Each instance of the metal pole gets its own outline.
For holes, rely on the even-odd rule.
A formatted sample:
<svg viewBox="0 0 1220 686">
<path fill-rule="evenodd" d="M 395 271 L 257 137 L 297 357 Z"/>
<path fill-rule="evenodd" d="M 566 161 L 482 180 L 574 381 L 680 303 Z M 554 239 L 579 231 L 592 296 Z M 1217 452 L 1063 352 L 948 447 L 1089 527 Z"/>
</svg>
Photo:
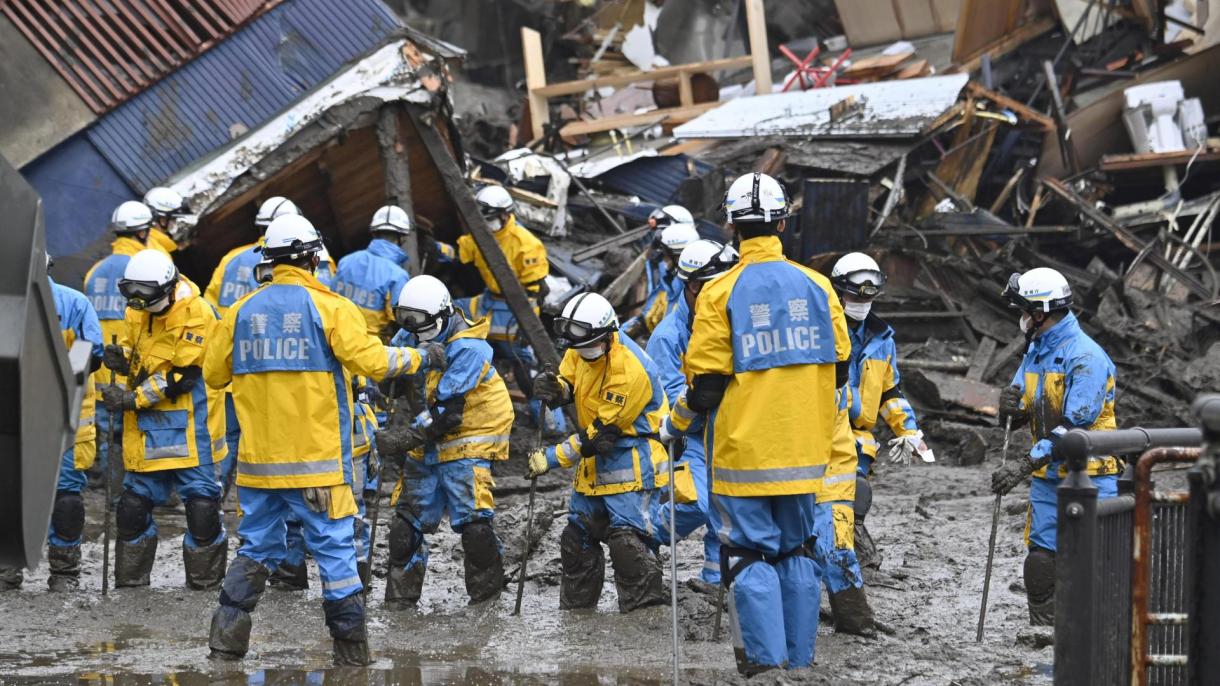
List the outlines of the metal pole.
<svg viewBox="0 0 1220 686">
<path fill-rule="evenodd" d="M 994 502 L 987 560 L 978 623 L 976 633 L 976 642 L 981 642 L 983 638 L 989 590 L 993 566 L 999 519 L 1001 512 L 1002 494 L 996 494 Z M 1011 435 L 1011 425 L 1012 421 L 1011 416 L 1006 418 L 1004 440 L 1002 450 L 1002 468 L 1005 464 Z"/>
<path fill-rule="evenodd" d="M 103 532 L 103 558 L 102 581 L 102 595 L 107 597 L 109 588 L 110 544 L 110 525 L 112 517 L 112 474 L 115 459 L 114 418 L 114 412 L 108 408 L 107 427 L 107 465 L 103 472 L 104 484 L 104 500 L 105 504 Z M 110 371 L 110 385 L 114 386 L 116 382 L 116 374 L 113 367 Z M 117 345 L 117 335 L 112 335 L 111 345 Z"/>
<path fill-rule="evenodd" d="M 533 477 L 531 481 L 527 511 L 527 519 L 525 537 L 523 543 L 518 583 L 513 616 L 518 616 L 521 611 L 527 568 L 528 557 L 532 547 L 532 524 L 534 513 L 537 483 L 537 477 Z M 546 409 L 544 404 L 538 420 L 538 432 L 537 447 L 542 448 Z"/>
<path fill-rule="evenodd" d="M 384 462 L 378 453 L 378 465 L 377 486 L 374 490 L 373 500 L 371 504 L 366 503 L 366 510 L 370 519 L 370 537 L 368 549 L 369 565 L 369 585 L 363 590 L 366 600 L 371 591 L 374 576 L 372 571 L 380 502 L 381 479 L 384 474 Z M 389 392 L 389 406 L 387 410 L 386 425 L 390 425 L 396 411 L 396 391 L 401 377 L 396 377 L 390 381 Z M 370 456 L 376 453 L 375 435 L 368 437 L 374 443 L 370 447 Z"/>
<path fill-rule="evenodd" d="M 671 567 L 671 603 L 672 637 L 673 678 L 673 684 L 679 684 L 680 659 L 679 646 L 677 594 L 677 559 L 676 510 L 675 456 L 670 455 L 668 461 L 669 486 L 670 490 L 669 528 Z"/>
</svg>

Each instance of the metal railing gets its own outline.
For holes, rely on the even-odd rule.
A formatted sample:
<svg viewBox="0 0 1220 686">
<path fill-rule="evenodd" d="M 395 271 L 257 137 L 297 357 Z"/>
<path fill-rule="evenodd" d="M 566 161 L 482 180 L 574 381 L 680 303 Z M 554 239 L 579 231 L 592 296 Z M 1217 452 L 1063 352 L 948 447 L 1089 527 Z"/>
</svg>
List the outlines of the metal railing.
<svg viewBox="0 0 1220 686">
<path fill-rule="evenodd" d="M 1188 503 L 1189 548 L 1186 569 L 1185 595 L 1189 614 L 1193 619 L 1187 628 L 1188 638 L 1187 684 L 1195 685 L 1220 684 L 1220 572 L 1220 394 L 1198 397 L 1192 408 L 1193 415 L 1201 421 L 1204 443 L 1199 459 L 1188 474 L 1190 497 Z"/>
</svg>

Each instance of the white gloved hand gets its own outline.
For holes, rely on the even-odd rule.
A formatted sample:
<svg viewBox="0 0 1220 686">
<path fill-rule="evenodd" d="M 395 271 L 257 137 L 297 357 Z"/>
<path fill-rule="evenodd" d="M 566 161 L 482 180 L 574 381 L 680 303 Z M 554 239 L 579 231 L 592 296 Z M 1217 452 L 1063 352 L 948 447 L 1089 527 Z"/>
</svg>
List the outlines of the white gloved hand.
<svg viewBox="0 0 1220 686">
<path fill-rule="evenodd" d="M 934 453 L 924 440 L 922 431 L 917 431 L 913 434 L 895 438 L 888 442 L 890 449 L 888 455 L 891 463 L 909 465 L 913 454 L 918 454 L 921 460 L 926 463 L 935 463 Z"/>
<path fill-rule="evenodd" d="M 661 421 L 658 433 L 659 437 L 659 441 L 667 446 L 679 437 L 674 431 L 668 415 L 666 415 Z"/>
</svg>

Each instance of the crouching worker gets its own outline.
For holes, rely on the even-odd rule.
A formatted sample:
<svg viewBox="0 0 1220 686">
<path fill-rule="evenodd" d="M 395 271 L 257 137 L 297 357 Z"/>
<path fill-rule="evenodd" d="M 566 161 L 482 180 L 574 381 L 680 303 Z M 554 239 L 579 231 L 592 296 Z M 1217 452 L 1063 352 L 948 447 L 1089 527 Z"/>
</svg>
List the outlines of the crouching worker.
<svg viewBox="0 0 1220 686">
<path fill-rule="evenodd" d="M 326 623 L 334 640 L 334 662 L 339 665 L 363 665 L 369 662 L 364 603 L 354 538 L 353 453 L 354 398 L 351 389 L 351 373 L 379 379 L 444 365 L 443 350 L 387 347 L 366 331 L 365 320 L 354 304 L 323 286 L 315 277 L 322 240 L 310 222 L 301 216 L 282 216 L 268 226 L 263 252 L 273 265 L 271 282 L 235 303 L 225 314 L 207 351 L 203 374 L 209 386 L 219 390 L 231 383 L 236 413 L 241 426 L 236 483 L 242 516 L 238 531 L 242 544 L 228 570 L 212 620 L 209 641 L 212 658 L 239 659 L 247 653 L 252 625 L 251 616 L 271 574 L 286 557 L 286 519 L 298 519 L 308 548 L 319 566 Z"/>
<path fill-rule="evenodd" d="M 420 598 L 428 559 L 428 547 L 424 536 L 435 532 L 447 511 L 452 529 L 461 535 L 466 587 L 471 605 L 497 597 L 505 584 L 500 544 L 491 524 L 494 516 L 492 461 L 507 459 L 514 412 L 508 390 L 492 363 L 493 350 L 486 340 L 491 322 L 486 316 L 473 323 L 454 307 L 446 286 L 433 276 L 421 275 L 409 280 L 398 297 L 395 316 L 402 329 L 395 337 L 395 343 L 414 337 L 421 342 L 443 344 L 448 367 L 426 374 L 426 410 L 414 419 L 403 417 L 377 435 L 378 452 L 388 459 L 402 460 L 402 472 L 393 496 L 395 511 L 389 530 L 389 570 L 385 597 L 387 606 L 398 610 L 415 606 Z"/>
<path fill-rule="evenodd" d="M 655 364 L 631 339 L 618 333 L 619 321 L 609 301 L 595 293 L 583 293 L 571 299 L 555 322 L 555 333 L 570 343 L 557 374 L 547 369 L 537 377 L 536 392 L 551 408 L 573 402 L 581 431 L 558 445 L 536 450 L 529 457 L 529 478 L 534 478 L 556 467 L 577 467 L 568 523 L 560 538 L 562 572 L 560 609 L 594 608 L 597 604 L 604 580 L 604 559 L 601 543 L 609 545 L 621 613 L 668 602 L 648 516 L 653 490 L 667 484 L 666 453 L 656 433 L 669 408 Z"/>
</svg>

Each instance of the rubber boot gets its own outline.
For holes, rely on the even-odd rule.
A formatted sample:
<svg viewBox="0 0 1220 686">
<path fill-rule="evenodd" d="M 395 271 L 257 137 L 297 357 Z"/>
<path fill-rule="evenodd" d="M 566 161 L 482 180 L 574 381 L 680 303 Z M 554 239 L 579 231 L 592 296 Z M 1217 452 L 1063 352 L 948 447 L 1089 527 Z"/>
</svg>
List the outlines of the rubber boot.
<svg viewBox="0 0 1220 686">
<path fill-rule="evenodd" d="M 370 563 L 365 560 L 357 560 L 357 569 L 358 575 L 364 588 L 370 588 L 371 580 L 371 570 Z"/>
<path fill-rule="evenodd" d="M 417 605 L 421 595 L 427 566 L 427 548 L 422 535 L 403 516 L 396 514 L 391 523 L 388 535 L 389 561 L 386 583 L 385 606 L 392 610 L 403 610 L 413 608 Z"/>
<path fill-rule="evenodd" d="M 150 585 L 150 573 L 155 560 L 158 538 L 152 536 L 132 542 L 120 540 L 116 542 L 115 549 L 114 582 L 116 588 L 146 586 Z"/>
<path fill-rule="evenodd" d="M 572 609 L 595 608 L 600 597 L 604 582 L 605 566 L 604 554 L 600 543 L 587 537 L 583 529 L 570 520 L 560 537 L 560 548 L 562 573 L 560 589 L 560 609 L 567 610 Z"/>
<path fill-rule="evenodd" d="M 282 561 L 270 576 L 269 583 L 272 588 L 279 590 L 292 592 L 308 590 L 309 584 L 307 563 L 303 560 L 300 564 L 290 564 Z"/>
<path fill-rule="evenodd" d="M 67 592 L 79 589 L 80 563 L 81 555 L 79 546 L 56 546 L 48 545 L 47 557 L 50 574 L 48 578 L 48 588 L 53 592 Z"/>
<path fill-rule="evenodd" d="M 833 614 L 835 632 L 870 637 L 876 636 L 876 626 L 874 622 L 873 614 L 863 587 L 850 587 L 837 593 L 829 594 L 830 602 Z"/>
<path fill-rule="evenodd" d="M 221 588 L 219 604 L 212 617 L 209 640 L 210 657 L 215 659 L 238 660 L 248 652 L 252 621 L 250 614 L 256 606 L 265 588 L 270 572 L 266 567 L 245 556 L 237 555 L 230 566 Z"/>
<path fill-rule="evenodd" d="M 1027 554 L 1023 567 L 1023 575 L 1026 589 L 1030 621 L 1032 626 L 1054 626 L 1055 557 L 1053 552 L 1042 548 L 1032 547 Z"/>
<path fill-rule="evenodd" d="M 404 568 L 396 565 L 391 566 L 386 581 L 385 605 L 389 610 L 404 610 L 416 607 L 421 596 L 426 569 L 426 565 L 417 562 L 408 568 Z"/>
<path fill-rule="evenodd" d="M 854 545 L 858 561 L 861 568 L 879 569 L 882 562 L 882 557 L 873 539 L 865 526 L 862 518 L 857 518 L 854 524 Z"/>
<path fill-rule="evenodd" d="M 633 529 L 616 527 L 609 530 L 608 543 L 611 560 L 615 573 L 615 584 L 618 592 L 619 610 L 624 613 L 650 606 L 667 604 L 669 599 L 664 587 L 660 560 L 645 544 L 642 536 Z"/>
<path fill-rule="evenodd" d="M 219 589 L 224 578 L 226 567 L 228 546 L 227 538 L 222 538 L 207 546 L 198 546 L 192 549 L 184 544 L 183 549 L 183 555 L 186 581 L 189 589 L 196 590 L 214 590 Z"/>
<path fill-rule="evenodd" d="M 356 593 L 339 600 L 322 602 L 327 625 L 333 639 L 333 661 L 336 666 L 365 666 L 371 662 L 367 640 L 364 598 L 363 593 Z"/>
<path fill-rule="evenodd" d="M 476 604 L 499 596 L 505 585 L 503 563 L 499 543 L 490 523 L 485 521 L 475 521 L 465 526 L 461 534 L 464 559 L 465 582 L 470 604 Z"/>
<path fill-rule="evenodd" d="M 18 590 L 21 586 L 23 582 L 23 572 L 20 568 L 12 567 L 0 567 L 0 592 L 7 591 Z"/>
</svg>

